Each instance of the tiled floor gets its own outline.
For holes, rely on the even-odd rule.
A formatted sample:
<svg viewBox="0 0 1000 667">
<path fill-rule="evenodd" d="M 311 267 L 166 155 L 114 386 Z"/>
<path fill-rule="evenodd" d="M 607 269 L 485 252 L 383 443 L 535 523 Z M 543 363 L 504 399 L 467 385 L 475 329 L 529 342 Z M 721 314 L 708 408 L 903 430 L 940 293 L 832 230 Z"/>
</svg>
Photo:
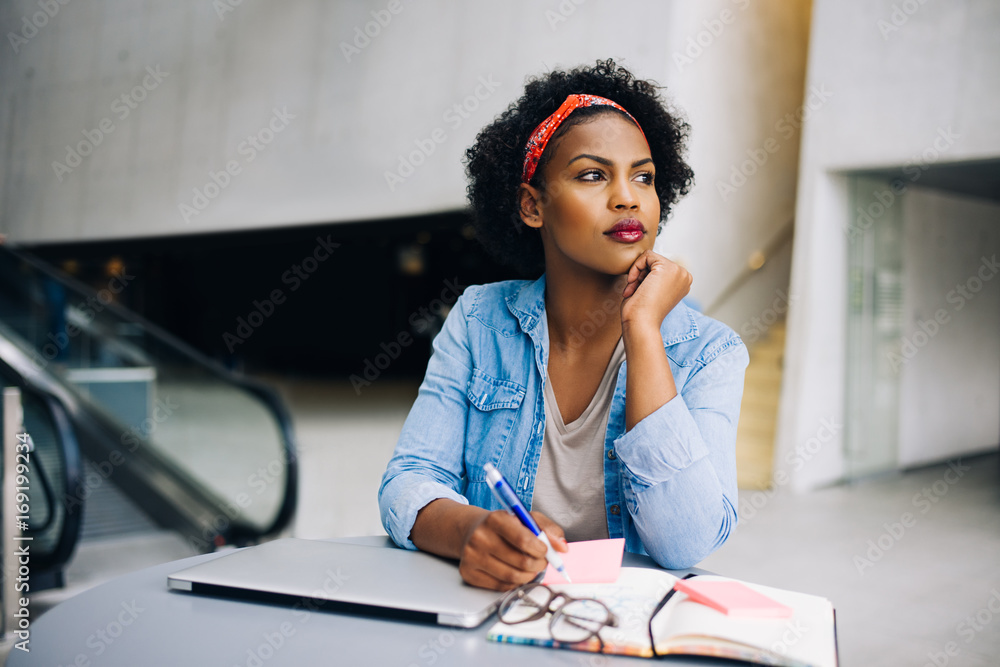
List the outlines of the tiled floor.
<svg viewBox="0 0 1000 667">
<path fill-rule="evenodd" d="M 844 666 L 886 667 L 936 665 L 940 667 L 1000 665 L 1000 456 L 994 454 L 961 461 L 961 478 L 944 465 L 795 496 L 753 497 L 754 492 L 740 494 L 762 506 L 753 517 L 744 512 L 738 529 L 721 549 L 701 563 L 702 567 L 737 578 L 822 595 L 834 601 L 837 612 L 841 660 Z M 951 642 L 958 655 L 942 655 Z"/>
<path fill-rule="evenodd" d="M 727 544 L 701 564 L 705 568 L 746 580 L 823 595 L 833 600 L 837 609 L 842 665 L 872 667 L 939 665 L 960 666 L 1000 665 L 1000 457 L 994 454 L 961 462 L 971 467 L 958 478 L 944 465 L 797 496 L 767 497 L 765 492 L 744 491 L 741 496 L 759 507 L 753 515 L 744 511 L 740 525 Z M 375 499 L 379 480 L 416 391 L 416 383 L 394 383 L 384 380 L 356 395 L 349 385 L 287 380 L 278 385 L 292 411 L 299 443 L 301 482 L 298 514 L 291 532 L 300 537 L 313 538 L 382 533 Z M 167 533 L 84 545 L 68 570 L 69 592 L 38 595 L 38 602 L 51 605 L 66 596 L 126 571 L 187 555 L 187 545 Z M 954 642 L 958 655 L 943 655 L 950 642 Z M 915 519 L 897 528 L 905 512 Z"/>
<path fill-rule="evenodd" d="M 382 476 L 410 408 L 417 395 L 418 383 L 381 380 L 357 393 L 348 383 L 338 385 L 313 381 L 289 381 L 274 382 L 292 412 L 298 446 L 300 483 L 299 508 L 294 524 L 294 535 L 308 539 L 339 536 L 384 534 L 377 506 L 377 493 Z"/>
</svg>

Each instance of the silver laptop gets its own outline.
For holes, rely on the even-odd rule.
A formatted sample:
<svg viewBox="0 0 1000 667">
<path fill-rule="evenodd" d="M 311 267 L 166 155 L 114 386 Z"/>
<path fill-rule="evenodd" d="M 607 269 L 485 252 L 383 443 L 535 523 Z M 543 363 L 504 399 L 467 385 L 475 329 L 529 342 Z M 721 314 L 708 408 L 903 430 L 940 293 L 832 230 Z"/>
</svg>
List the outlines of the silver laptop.
<svg viewBox="0 0 1000 667">
<path fill-rule="evenodd" d="M 281 539 L 240 550 L 168 576 L 168 587 L 175 590 L 291 605 L 301 608 L 363 613 L 470 628 L 482 624 L 495 610 L 502 593 L 473 587 L 463 582 L 455 563 L 423 552 L 345 543 L 297 539 Z"/>
</svg>

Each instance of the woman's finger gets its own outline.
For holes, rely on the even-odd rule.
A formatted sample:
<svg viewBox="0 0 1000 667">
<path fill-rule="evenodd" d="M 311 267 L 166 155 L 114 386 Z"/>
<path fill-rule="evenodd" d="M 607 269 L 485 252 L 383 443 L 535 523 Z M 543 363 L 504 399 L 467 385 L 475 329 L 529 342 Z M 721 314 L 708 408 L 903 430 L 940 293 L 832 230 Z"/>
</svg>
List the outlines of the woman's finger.
<svg viewBox="0 0 1000 667">
<path fill-rule="evenodd" d="M 516 587 L 509 582 L 502 581 L 487 571 L 471 563 L 467 563 L 463 561 L 460 565 L 459 570 L 463 580 L 470 585 L 482 588 L 501 591 L 507 590 Z"/>
<path fill-rule="evenodd" d="M 500 538 L 513 550 L 537 559 L 544 559 L 546 551 L 545 544 L 515 517 L 505 512 L 497 512 L 495 516 L 489 516 L 487 522 L 496 535 Z"/>
<path fill-rule="evenodd" d="M 652 251 L 644 251 L 633 263 L 628 272 L 628 281 L 632 282 L 636 280 L 641 272 L 649 263 L 649 253 Z"/>
<path fill-rule="evenodd" d="M 477 585 L 476 581 L 486 578 L 490 581 L 487 587 L 503 590 L 528 582 L 535 578 L 546 566 L 545 561 L 529 561 L 532 566 L 525 568 L 511 564 L 495 551 L 476 551 L 466 555 L 459 567 L 463 578 L 470 583 Z M 516 561 L 524 555 L 513 557 Z M 505 554 L 508 558 L 511 554 Z"/>
<path fill-rule="evenodd" d="M 651 271 L 654 265 L 660 262 L 663 258 L 650 250 L 646 250 L 632 264 L 627 275 L 627 287 L 634 284 L 633 292 Z"/>
<path fill-rule="evenodd" d="M 501 558 L 496 554 L 487 554 L 482 565 L 483 570 L 504 584 L 515 586 L 526 583 L 532 580 L 547 567 L 547 561 L 542 561 L 535 567 L 524 568 L 512 565 Z"/>
<path fill-rule="evenodd" d="M 530 581 L 546 567 L 544 544 L 515 518 L 504 512 L 496 512 L 490 514 L 475 530 L 469 539 L 463 552 L 460 564 L 460 572 L 464 580 L 473 585 L 500 590 L 505 590 Z"/>
<path fill-rule="evenodd" d="M 556 550 L 562 552 L 568 551 L 568 545 L 565 539 L 565 535 L 564 531 L 558 524 L 542 513 L 532 511 L 531 513 L 540 527 L 547 535 L 551 543 Z"/>
<path fill-rule="evenodd" d="M 623 298 L 627 298 L 635 292 L 649 274 L 649 271 L 641 272 L 634 280 L 630 280 L 627 284 L 625 289 L 623 292 Z"/>
<path fill-rule="evenodd" d="M 536 555 L 527 553 L 507 543 L 501 544 L 488 552 L 493 559 L 503 563 L 508 567 L 521 572 L 536 574 L 546 567 L 545 553 L 546 549 L 543 543 L 537 537 L 531 536 L 532 541 L 537 542 L 542 550 L 542 555 Z"/>
</svg>

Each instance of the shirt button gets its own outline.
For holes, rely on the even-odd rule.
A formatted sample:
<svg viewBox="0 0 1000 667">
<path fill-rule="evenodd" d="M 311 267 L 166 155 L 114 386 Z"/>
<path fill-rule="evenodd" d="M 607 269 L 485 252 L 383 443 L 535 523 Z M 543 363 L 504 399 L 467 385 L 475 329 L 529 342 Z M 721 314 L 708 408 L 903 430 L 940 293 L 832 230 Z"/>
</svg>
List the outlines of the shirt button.
<svg viewBox="0 0 1000 667">
<path fill-rule="evenodd" d="M 610 507 L 610 512 L 611 514 L 616 516 L 620 514 L 620 509 L 619 505 L 615 504 Z"/>
<path fill-rule="evenodd" d="M 616 456 L 614 450 L 608 450 L 607 455 L 608 459 L 611 460 L 615 460 Z"/>
</svg>

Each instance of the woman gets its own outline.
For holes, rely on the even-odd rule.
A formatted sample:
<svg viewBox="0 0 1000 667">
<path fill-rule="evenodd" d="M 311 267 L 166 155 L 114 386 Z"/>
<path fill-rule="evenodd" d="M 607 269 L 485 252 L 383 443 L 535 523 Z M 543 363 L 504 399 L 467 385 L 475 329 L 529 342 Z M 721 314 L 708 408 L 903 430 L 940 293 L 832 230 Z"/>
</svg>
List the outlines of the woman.
<svg viewBox="0 0 1000 667">
<path fill-rule="evenodd" d="M 592 67 L 552 73 L 528 82 L 523 96 L 481 132 L 467 153 L 470 201 L 475 212 L 478 236 L 496 258 L 541 278 L 468 287 L 456 304 L 436 339 L 423 383 L 382 480 L 378 497 L 384 526 L 398 545 L 459 559 L 462 578 L 473 585 L 505 591 L 531 580 L 546 566 L 544 544 L 496 504 L 485 482 L 484 465 L 492 462 L 509 481 L 559 551 L 566 551 L 566 540 L 625 537 L 627 550 L 648 554 L 666 568 L 689 568 L 721 545 L 736 524 L 735 432 L 748 356 L 742 341 L 731 329 L 683 305 L 692 280 L 687 270 L 652 251 L 656 233 L 677 199 L 688 191 L 693 175 L 681 157 L 688 126 L 665 108 L 654 87 L 609 60 Z"/>
</svg>

